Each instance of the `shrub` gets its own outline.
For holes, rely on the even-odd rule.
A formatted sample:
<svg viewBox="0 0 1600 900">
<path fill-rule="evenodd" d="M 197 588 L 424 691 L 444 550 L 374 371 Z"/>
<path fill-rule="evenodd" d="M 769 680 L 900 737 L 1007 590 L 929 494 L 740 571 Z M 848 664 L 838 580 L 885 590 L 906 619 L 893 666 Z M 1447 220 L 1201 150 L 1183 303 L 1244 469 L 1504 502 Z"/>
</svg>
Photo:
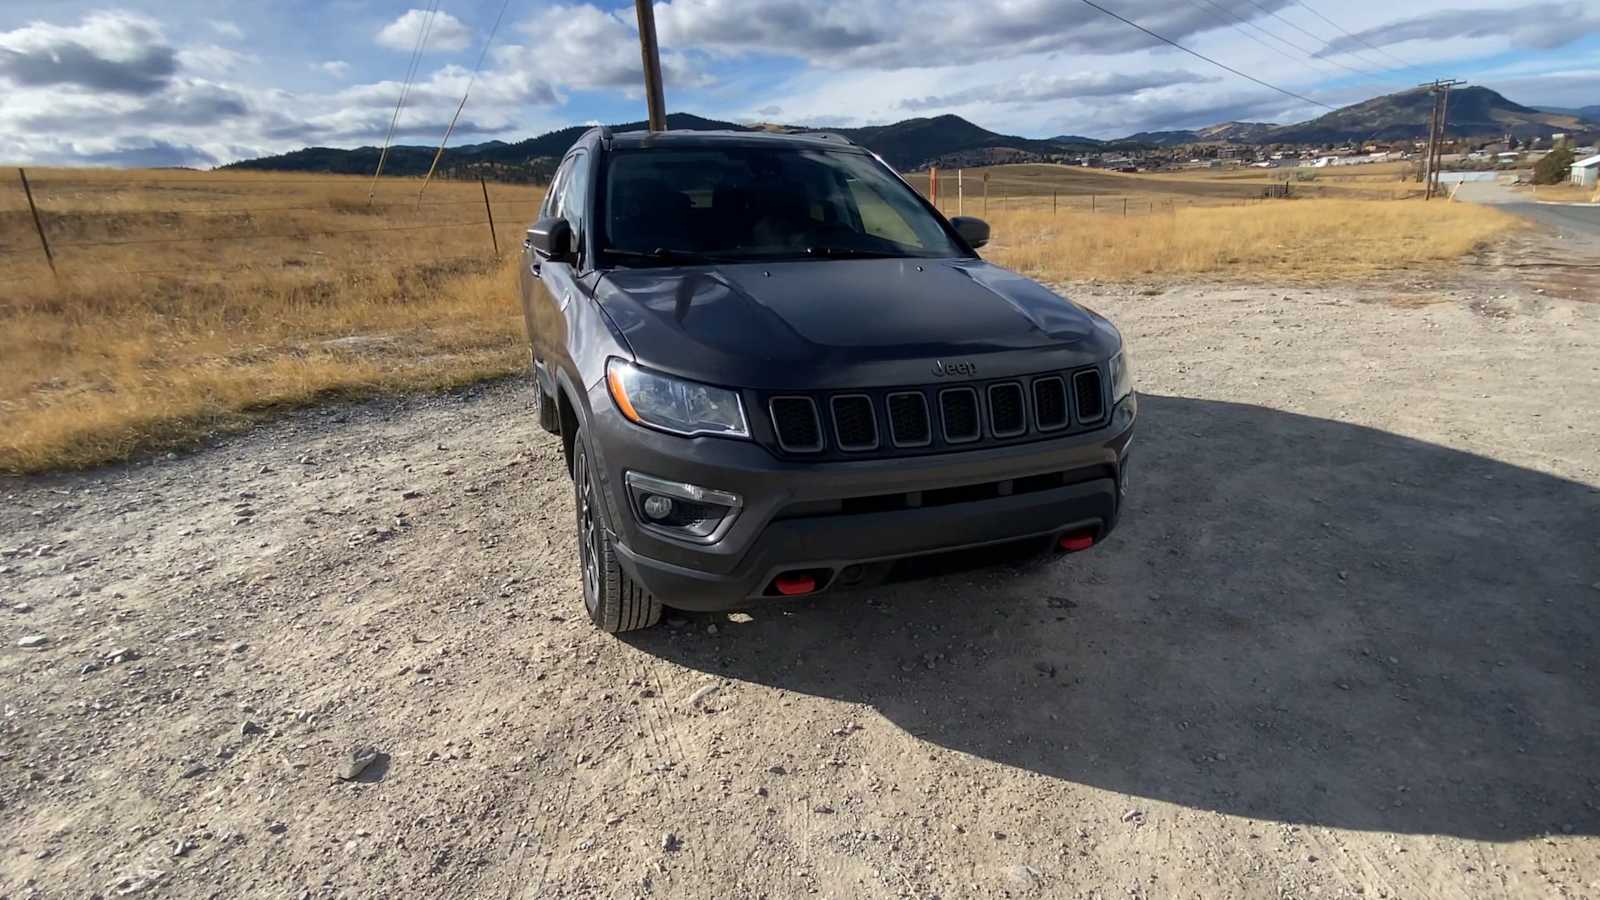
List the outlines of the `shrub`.
<svg viewBox="0 0 1600 900">
<path fill-rule="evenodd" d="M 1555 148 L 1538 161 L 1534 168 L 1533 182 L 1540 185 L 1559 184 L 1568 180 L 1571 167 L 1576 159 L 1571 146 L 1564 143 Z"/>
</svg>

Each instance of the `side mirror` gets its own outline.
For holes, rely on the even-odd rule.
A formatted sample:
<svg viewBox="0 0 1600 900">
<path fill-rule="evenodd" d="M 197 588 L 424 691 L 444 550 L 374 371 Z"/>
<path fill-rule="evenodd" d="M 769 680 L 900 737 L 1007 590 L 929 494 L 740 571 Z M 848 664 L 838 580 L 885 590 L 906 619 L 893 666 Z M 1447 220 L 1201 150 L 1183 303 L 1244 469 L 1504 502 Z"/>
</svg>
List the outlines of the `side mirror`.
<svg viewBox="0 0 1600 900">
<path fill-rule="evenodd" d="M 963 240 L 967 242 L 974 249 L 979 248 L 987 244 L 990 238 L 990 227 L 986 222 L 979 218 L 967 216 L 958 216 L 950 220 L 950 223 Z"/>
<path fill-rule="evenodd" d="M 525 245 L 545 261 L 569 263 L 574 260 L 573 235 L 570 223 L 563 217 L 550 217 L 538 220 L 526 233 Z"/>
</svg>

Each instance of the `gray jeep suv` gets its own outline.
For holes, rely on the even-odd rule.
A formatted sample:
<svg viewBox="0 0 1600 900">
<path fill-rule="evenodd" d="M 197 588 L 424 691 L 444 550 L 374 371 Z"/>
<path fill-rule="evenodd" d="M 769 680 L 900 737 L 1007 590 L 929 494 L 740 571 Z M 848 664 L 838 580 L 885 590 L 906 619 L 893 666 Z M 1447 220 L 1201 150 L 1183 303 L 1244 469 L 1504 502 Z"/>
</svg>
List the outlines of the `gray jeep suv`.
<svg viewBox="0 0 1600 900">
<path fill-rule="evenodd" d="M 1102 541 L 1117 523 L 1137 405 L 1121 337 L 1111 323 L 1032 281 L 977 257 L 990 229 L 979 219 L 943 216 L 873 154 L 835 135 L 720 132 L 617 133 L 599 127 L 582 136 L 562 161 L 523 248 L 521 286 L 541 426 L 561 437 L 574 485 L 584 604 L 594 624 L 611 633 L 653 625 L 664 605 L 691 610 L 727 609 L 883 581 L 930 554 L 1028 541 L 1070 553 Z"/>
</svg>

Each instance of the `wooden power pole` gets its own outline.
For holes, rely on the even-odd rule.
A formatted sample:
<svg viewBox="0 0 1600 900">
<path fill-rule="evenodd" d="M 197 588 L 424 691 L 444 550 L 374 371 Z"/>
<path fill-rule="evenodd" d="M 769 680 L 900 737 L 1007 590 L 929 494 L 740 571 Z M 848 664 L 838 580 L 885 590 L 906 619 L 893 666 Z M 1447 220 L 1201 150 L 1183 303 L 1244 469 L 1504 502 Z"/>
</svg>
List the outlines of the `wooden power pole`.
<svg viewBox="0 0 1600 900">
<path fill-rule="evenodd" d="M 1421 171 L 1425 187 L 1425 199 L 1431 199 L 1437 189 L 1442 159 L 1442 152 L 1447 123 L 1449 93 L 1452 87 L 1466 82 L 1456 79 L 1447 79 L 1424 84 L 1419 86 L 1428 89 L 1433 101 L 1430 117 L 1428 145 L 1426 149 Z"/>
<path fill-rule="evenodd" d="M 651 131 L 667 131 L 664 95 L 652 0 L 636 0 L 636 13 L 639 32 L 648 110 L 648 124 Z"/>
</svg>

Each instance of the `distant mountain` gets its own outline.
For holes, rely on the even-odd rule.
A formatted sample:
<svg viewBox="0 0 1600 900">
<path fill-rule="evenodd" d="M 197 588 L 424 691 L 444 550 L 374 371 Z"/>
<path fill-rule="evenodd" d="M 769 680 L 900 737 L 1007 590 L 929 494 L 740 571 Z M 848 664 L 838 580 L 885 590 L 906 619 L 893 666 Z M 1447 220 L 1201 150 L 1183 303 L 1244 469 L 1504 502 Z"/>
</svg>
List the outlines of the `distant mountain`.
<svg viewBox="0 0 1600 900">
<path fill-rule="evenodd" d="M 1412 90 L 1366 100 L 1302 123 L 1287 125 L 1253 122 L 1226 122 L 1198 129 L 1141 132 L 1113 142 L 1066 134 L 1038 139 L 996 133 L 953 114 L 910 119 L 882 126 L 827 129 L 866 146 L 899 170 L 1035 161 L 1094 153 L 1112 153 L 1206 143 L 1323 145 L 1374 140 L 1425 139 L 1433 101 L 1424 90 Z M 1485 87 L 1464 87 L 1451 93 L 1448 130 L 1453 137 L 1546 137 L 1555 132 L 1600 132 L 1600 107 L 1552 111 L 1522 106 Z M 555 163 L 589 126 L 573 126 L 517 142 L 493 141 L 448 148 L 441 162 L 442 172 L 458 177 L 489 175 L 502 180 L 544 181 L 552 174 Z M 375 170 L 380 149 L 363 147 L 354 149 L 313 148 L 231 164 L 233 168 L 366 174 Z M 774 124 L 749 126 L 676 112 L 667 118 L 671 130 L 732 130 L 801 131 L 807 128 Z M 435 151 L 430 146 L 392 146 L 384 171 L 397 175 L 425 174 Z M 614 131 L 636 131 L 648 127 L 641 121 L 611 126 Z"/>
<path fill-rule="evenodd" d="M 1259 143 L 1340 143 L 1349 141 L 1426 139 L 1433 101 L 1427 90 L 1415 89 L 1362 101 L 1303 123 L 1270 129 L 1255 141 Z M 1514 103 L 1487 87 L 1463 87 L 1450 93 L 1446 132 L 1455 137 L 1493 137 L 1511 134 L 1519 138 L 1546 137 L 1555 132 L 1581 131 L 1596 127 L 1577 116 L 1547 112 Z"/>
<path fill-rule="evenodd" d="M 898 169 L 906 170 L 920 168 L 928 164 L 955 165 L 981 164 L 998 154 L 1002 158 L 1019 154 L 1041 156 L 1092 149 L 1100 143 L 1073 143 L 1050 139 L 1030 139 L 991 132 L 958 116 L 947 114 L 930 118 L 915 118 L 887 125 L 859 128 L 829 129 L 867 147 Z"/>
<path fill-rule="evenodd" d="M 1426 139 L 1433 101 L 1426 90 L 1412 90 L 1365 100 L 1305 122 L 1290 125 L 1244 122 L 1230 122 L 1193 130 L 1154 131 L 1131 134 L 1123 140 L 1166 147 L 1206 143 L 1271 144 L 1333 144 L 1379 140 Z M 1569 110 L 1542 110 L 1518 105 L 1487 87 L 1465 87 L 1452 92 L 1447 117 L 1449 134 L 1458 137 L 1499 137 L 1509 133 L 1521 138 L 1542 137 L 1561 131 L 1585 132 L 1600 129 L 1600 106 Z"/>
<path fill-rule="evenodd" d="M 1548 107 L 1538 107 L 1541 111 L 1553 114 L 1571 116 L 1591 122 L 1600 122 L 1600 104 L 1574 108 Z"/>
<path fill-rule="evenodd" d="M 769 125 L 754 126 L 762 130 L 790 131 L 823 130 L 843 135 L 875 152 L 898 169 L 911 170 L 931 165 L 964 166 L 1035 160 L 1055 155 L 1089 152 L 1106 146 L 1097 140 L 1068 136 L 1046 139 L 1032 139 L 990 132 L 954 114 L 927 118 L 915 118 L 883 126 L 809 129 L 795 126 Z M 444 171 L 467 169 L 501 178 L 516 177 L 539 181 L 549 176 L 557 159 L 591 126 L 572 126 L 518 142 L 495 141 L 449 148 L 440 162 Z M 333 172 L 348 174 L 369 173 L 376 168 L 380 148 L 364 147 L 354 149 L 312 148 L 232 164 L 227 168 Z M 426 172 L 436 150 L 429 147 L 391 146 L 384 171 L 396 175 L 420 175 Z M 755 130 L 748 126 L 676 112 L 666 117 L 669 130 Z M 634 122 L 611 126 L 614 132 L 644 130 L 646 122 Z"/>
<path fill-rule="evenodd" d="M 441 171 L 463 170 L 491 175 L 502 180 L 544 181 L 551 175 L 558 160 L 590 126 L 569 127 L 517 142 L 493 141 L 448 148 L 440 161 Z M 279 155 L 237 162 L 222 168 L 262 170 L 326 172 L 340 174 L 371 174 L 376 168 L 381 149 L 375 147 L 362 147 L 354 149 L 308 148 Z M 437 148 L 416 146 L 392 146 L 384 165 L 385 173 L 400 176 L 417 176 L 426 174 Z M 667 117 L 668 128 L 675 130 L 748 130 L 739 124 L 708 119 L 685 113 L 674 113 Z M 617 132 L 645 130 L 649 123 L 641 121 L 611 126 Z"/>
</svg>

